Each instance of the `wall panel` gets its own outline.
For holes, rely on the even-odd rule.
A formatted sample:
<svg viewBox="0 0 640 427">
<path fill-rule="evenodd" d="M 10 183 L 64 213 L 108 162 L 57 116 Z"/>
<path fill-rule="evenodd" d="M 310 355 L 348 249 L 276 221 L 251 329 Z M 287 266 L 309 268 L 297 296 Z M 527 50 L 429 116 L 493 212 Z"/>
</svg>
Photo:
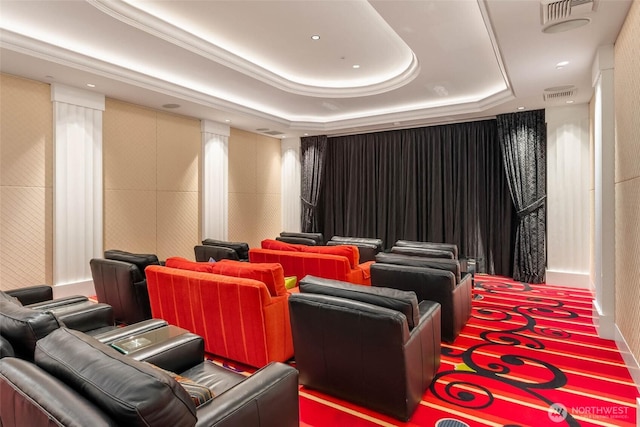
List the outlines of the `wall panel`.
<svg viewBox="0 0 640 427">
<path fill-rule="evenodd" d="M 624 337 L 636 361 L 640 361 L 640 261 L 640 167 L 640 96 L 640 82 L 637 77 L 640 73 L 640 2 L 635 1 L 632 5 L 624 25 L 615 44 L 615 68 L 616 156 L 615 191 L 616 206 L 615 257 L 616 324 Z"/>
<path fill-rule="evenodd" d="M 251 247 L 258 247 L 262 239 L 276 237 L 281 230 L 281 151 L 280 140 L 232 128 L 229 140 L 229 221 L 228 236 L 229 240 L 248 242 Z"/>
<path fill-rule="evenodd" d="M 0 73 L 0 123 L 1 127 L 0 144 L 0 289 L 5 290 L 36 284 L 53 283 L 53 234 L 52 230 L 53 206 L 52 190 L 53 174 L 53 112 L 49 85 Z"/>
<path fill-rule="evenodd" d="M 199 242 L 199 186 L 200 120 L 193 119 L 141 107 L 111 99 L 107 100 L 104 123 L 105 179 L 105 249 L 119 249 L 135 252 L 156 253 L 161 260 L 172 255 L 194 259 L 193 246 Z"/>
</svg>

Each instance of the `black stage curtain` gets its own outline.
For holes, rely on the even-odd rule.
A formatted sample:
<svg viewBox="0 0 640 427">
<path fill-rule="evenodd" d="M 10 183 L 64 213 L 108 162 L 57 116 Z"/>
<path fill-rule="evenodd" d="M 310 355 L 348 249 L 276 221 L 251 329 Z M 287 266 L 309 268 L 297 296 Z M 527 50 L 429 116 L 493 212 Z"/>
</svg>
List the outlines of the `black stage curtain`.
<svg viewBox="0 0 640 427">
<path fill-rule="evenodd" d="M 541 283 L 545 281 L 546 256 L 546 128 L 544 109 L 534 111 L 499 115 L 497 118 L 499 138 L 513 203 L 517 211 L 517 229 L 515 237 L 513 276 L 515 280 L 531 283 Z"/>
<path fill-rule="evenodd" d="M 316 232 L 319 226 L 318 221 L 318 202 L 322 184 L 324 169 L 325 155 L 327 140 L 327 136 L 311 136 L 301 138 L 301 199 L 302 203 L 301 216 L 301 231 L 306 232 Z"/>
<path fill-rule="evenodd" d="M 502 161 L 495 119 L 475 122 L 328 138 L 324 174 L 319 210 L 318 228 L 328 239 L 333 235 L 382 238 L 387 249 L 398 239 L 454 243 L 458 245 L 460 254 L 477 260 L 479 271 L 510 276 L 512 263 L 512 215 L 513 209 Z"/>
</svg>

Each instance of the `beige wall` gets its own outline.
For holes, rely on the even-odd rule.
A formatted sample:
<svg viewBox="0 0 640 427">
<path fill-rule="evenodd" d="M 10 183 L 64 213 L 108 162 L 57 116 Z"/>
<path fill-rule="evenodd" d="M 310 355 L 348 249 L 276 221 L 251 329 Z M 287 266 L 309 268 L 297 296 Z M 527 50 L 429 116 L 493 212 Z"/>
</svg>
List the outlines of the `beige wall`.
<svg viewBox="0 0 640 427">
<path fill-rule="evenodd" d="M 200 121 L 193 119 L 144 108 L 115 100 L 107 99 L 103 124 L 104 177 L 104 249 L 119 249 L 132 252 L 155 253 L 161 260 L 175 255 L 194 259 L 193 246 L 199 242 L 199 189 Z"/>
<path fill-rule="evenodd" d="M 52 283 L 52 223 L 53 210 L 52 185 L 53 178 L 52 107 L 49 85 L 2 74 L 0 78 L 0 283 L 0 289 L 5 290 L 37 284 Z"/>
<path fill-rule="evenodd" d="M 615 196 L 616 204 L 615 229 L 616 247 L 615 251 L 616 265 L 615 277 L 616 287 L 616 324 L 626 340 L 636 360 L 640 360 L 640 82 L 637 77 L 640 72 L 640 3 L 634 0 L 622 30 L 615 44 L 615 97 L 616 127 Z"/>
<path fill-rule="evenodd" d="M 229 240 L 248 242 L 251 247 L 259 247 L 261 239 L 273 238 L 279 234 L 281 230 L 281 186 L 280 182 L 281 170 L 281 147 L 280 140 L 232 128 L 229 140 L 229 187 L 228 236 Z"/>
</svg>

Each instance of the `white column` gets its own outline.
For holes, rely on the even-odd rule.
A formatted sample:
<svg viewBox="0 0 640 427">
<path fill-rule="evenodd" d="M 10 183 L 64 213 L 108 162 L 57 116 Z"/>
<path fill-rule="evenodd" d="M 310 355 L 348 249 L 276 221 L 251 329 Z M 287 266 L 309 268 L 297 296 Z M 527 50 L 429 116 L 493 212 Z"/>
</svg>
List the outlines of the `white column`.
<svg viewBox="0 0 640 427">
<path fill-rule="evenodd" d="M 226 240 L 228 235 L 228 144 L 230 133 L 230 126 L 206 120 L 202 120 L 201 124 L 202 138 L 201 173 L 201 183 L 202 203 L 201 210 L 202 220 L 201 234 L 202 239 L 209 238 Z"/>
<path fill-rule="evenodd" d="M 53 276 L 55 297 L 73 294 L 95 295 L 89 263 L 91 258 L 102 256 L 103 241 L 102 119 L 105 104 L 103 95 L 76 88 L 55 84 L 51 88 L 54 116 L 54 183 L 53 192 L 54 204 L 53 225 L 54 231 Z"/>
<path fill-rule="evenodd" d="M 547 108 L 545 114 L 547 125 L 547 260 L 546 283 L 551 284 L 586 288 L 590 287 L 589 272 L 590 206 L 590 174 L 591 170 L 589 146 L 589 108 L 587 104 L 572 106 Z"/>
<path fill-rule="evenodd" d="M 607 339 L 615 339 L 615 127 L 614 94 L 614 50 L 613 45 L 609 45 L 599 48 L 593 68 L 593 82 L 595 94 L 594 138 L 595 204 L 595 277 L 593 278 L 596 292 L 596 298 L 593 303 L 594 307 L 594 320 L 600 337 Z"/>
<path fill-rule="evenodd" d="M 286 138 L 281 141 L 282 159 L 281 166 L 282 170 L 281 175 L 281 194 L 282 230 L 286 231 L 301 232 L 301 201 L 300 197 L 301 185 L 300 138 Z"/>
</svg>

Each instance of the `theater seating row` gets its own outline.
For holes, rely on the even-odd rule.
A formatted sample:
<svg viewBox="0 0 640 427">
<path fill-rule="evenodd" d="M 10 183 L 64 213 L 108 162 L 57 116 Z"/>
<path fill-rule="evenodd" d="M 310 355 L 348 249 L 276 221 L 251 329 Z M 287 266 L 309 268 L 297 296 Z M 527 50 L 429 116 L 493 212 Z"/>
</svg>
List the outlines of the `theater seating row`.
<svg viewBox="0 0 640 427">
<path fill-rule="evenodd" d="M 199 336 L 169 325 L 163 320 L 153 319 L 120 328 L 114 326 L 113 313 L 108 306 L 85 301 L 66 299 L 26 306 L 9 294 L 0 292 L 0 350 L 3 357 L 0 366 L 0 412 L 3 426 L 151 426 L 298 426 L 298 370 L 284 364 L 272 362 L 248 377 L 204 360 L 204 340 Z M 19 294 L 23 301 L 32 302 L 30 289 L 22 289 Z M 121 342 L 135 345 L 127 355 L 118 350 Z M 179 329 L 179 334 L 163 333 L 168 329 Z"/>
</svg>

